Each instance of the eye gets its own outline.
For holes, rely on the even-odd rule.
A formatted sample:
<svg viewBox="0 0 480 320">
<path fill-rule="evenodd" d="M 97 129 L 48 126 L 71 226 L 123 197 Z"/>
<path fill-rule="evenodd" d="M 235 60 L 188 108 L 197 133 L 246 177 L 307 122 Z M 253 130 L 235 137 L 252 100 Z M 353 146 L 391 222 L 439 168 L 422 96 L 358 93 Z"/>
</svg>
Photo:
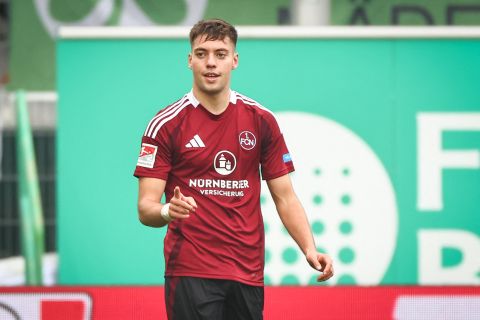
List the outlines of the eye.
<svg viewBox="0 0 480 320">
<path fill-rule="evenodd" d="M 205 55 L 205 52 L 201 51 L 198 51 L 195 53 L 196 57 L 201 58 L 205 57 L 206 53 Z"/>
<path fill-rule="evenodd" d="M 220 59 L 224 59 L 227 55 L 227 54 L 223 52 L 219 52 L 218 54 L 217 52 L 217 57 Z"/>
</svg>

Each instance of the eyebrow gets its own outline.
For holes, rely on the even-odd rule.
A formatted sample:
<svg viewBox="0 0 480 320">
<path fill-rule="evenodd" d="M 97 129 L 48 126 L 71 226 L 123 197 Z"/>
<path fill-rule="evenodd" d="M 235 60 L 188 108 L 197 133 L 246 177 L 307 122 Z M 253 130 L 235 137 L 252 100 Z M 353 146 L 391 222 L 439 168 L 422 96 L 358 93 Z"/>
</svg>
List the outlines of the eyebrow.
<svg viewBox="0 0 480 320">
<path fill-rule="evenodd" d="M 229 52 L 229 50 L 224 48 L 222 48 L 214 50 L 214 52 Z M 199 47 L 201 48 L 196 48 L 193 50 L 194 52 L 201 51 L 208 51 L 207 49 L 203 48 Z"/>
</svg>

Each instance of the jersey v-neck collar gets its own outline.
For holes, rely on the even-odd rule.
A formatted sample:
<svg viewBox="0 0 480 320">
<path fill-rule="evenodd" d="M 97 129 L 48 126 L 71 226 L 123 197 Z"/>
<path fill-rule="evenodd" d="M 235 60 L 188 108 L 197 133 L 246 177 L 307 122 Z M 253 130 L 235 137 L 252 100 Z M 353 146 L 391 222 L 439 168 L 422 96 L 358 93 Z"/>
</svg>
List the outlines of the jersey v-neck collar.
<svg viewBox="0 0 480 320">
<path fill-rule="evenodd" d="M 225 110 L 221 113 L 217 115 L 212 113 L 203 106 L 198 99 L 194 96 L 193 91 L 192 89 L 187 95 L 188 99 L 195 108 L 200 108 L 213 120 L 219 120 L 225 117 L 232 112 L 232 108 L 231 105 L 235 105 L 237 102 L 237 96 L 235 91 L 231 90 L 230 89 L 229 104 Z"/>
</svg>

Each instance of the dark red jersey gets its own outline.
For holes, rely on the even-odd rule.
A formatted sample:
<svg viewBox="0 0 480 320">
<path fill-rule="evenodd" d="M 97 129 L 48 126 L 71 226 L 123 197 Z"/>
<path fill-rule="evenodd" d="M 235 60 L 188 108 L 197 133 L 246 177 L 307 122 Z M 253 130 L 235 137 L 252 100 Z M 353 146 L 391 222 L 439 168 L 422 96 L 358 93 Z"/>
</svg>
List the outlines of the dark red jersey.
<svg viewBox="0 0 480 320">
<path fill-rule="evenodd" d="M 174 187 L 179 186 L 183 194 L 194 198 L 198 206 L 197 210 L 186 219 L 173 220 L 169 225 L 164 245 L 166 267 L 166 276 L 187 276 L 235 280 L 250 285 L 263 285 L 264 253 L 264 229 L 260 205 L 260 177 L 267 180 L 279 177 L 295 170 L 282 134 L 272 113 L 254 101 L 231 90 L 229 106 L 221 115 L 215 115 L 206 110 L 190 92 L 173 104 L 160 111 L 149 123 L 144 133 L 141 150 L 135 173 L 135 177 L 151 177 L 166 180 L 166 199 L 172 198 Z"/>
</svg>

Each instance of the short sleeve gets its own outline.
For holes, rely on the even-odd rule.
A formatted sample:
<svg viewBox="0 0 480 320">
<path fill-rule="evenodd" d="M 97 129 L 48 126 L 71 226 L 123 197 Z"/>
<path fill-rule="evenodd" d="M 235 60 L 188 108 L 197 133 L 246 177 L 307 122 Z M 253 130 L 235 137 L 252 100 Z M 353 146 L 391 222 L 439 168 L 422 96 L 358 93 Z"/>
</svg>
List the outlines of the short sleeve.
<svg viewBox="0 0 480 320">
<path fill-rule="evenodd" d="M 169 137 L 164 130 L 161 130 L 155 139 L 145 136 L 142 137 L 140 152 L 138 157 L 137 164 L 135 169 L 134 176 L 139 177 L 149 177 L 167 180 L 172 166 L 172 150 Z"/>
<path fill-rule="evenodd" d="M 267 114 L 262 119 L 262 144 L 261 165 L 262 179 L 269 180 L 279 177 L 294 171 L 294 166 L 288 149 L 275 117 L 271 114 Z"/>
</svg>

